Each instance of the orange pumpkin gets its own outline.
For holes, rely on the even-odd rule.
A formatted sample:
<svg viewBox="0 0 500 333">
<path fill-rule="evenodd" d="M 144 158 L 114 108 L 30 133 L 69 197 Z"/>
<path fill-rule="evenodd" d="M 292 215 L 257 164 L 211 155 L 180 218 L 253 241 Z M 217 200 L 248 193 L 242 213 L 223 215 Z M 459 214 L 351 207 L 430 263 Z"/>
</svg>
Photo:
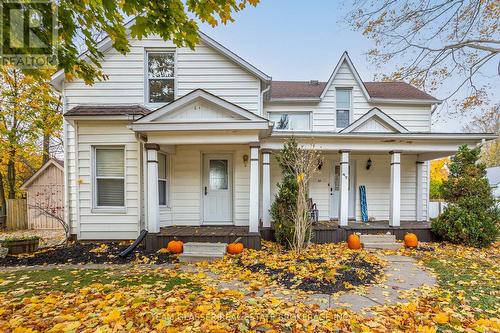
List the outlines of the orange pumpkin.
<svg viewBox="0 0 500 333">
<path fill-rule="evenodd" d="M 168 252 L 176 254 L 184 252 L 183 251 L 183 242 L 179 240 L 173 240 L 169 242 L 167 246 L 167 250 Z"/>
<path fill-rule="evenodd" d="M 237 242 L 241 239 L 239 238 L 232 243 L 228 244 L 227 248 L 227 252 L 232 255 L 239 254 L 243 252 L 244 246 L 241 242 Z"/>
<path fill-rule="evenodd" d="M 418 240 L 417 236 L 413 233 L 407 233 L 404 237 L 404 245 L 407 247 L 412 248 L 416 248 L 418 245 Z"/>
<path fill-rule="evenodd" d="M 349 235 L 347 240 L 348 248 L 351 249 L 361 249 L 360 237 L 356 234 L 353 234 Z"/>
</svg>

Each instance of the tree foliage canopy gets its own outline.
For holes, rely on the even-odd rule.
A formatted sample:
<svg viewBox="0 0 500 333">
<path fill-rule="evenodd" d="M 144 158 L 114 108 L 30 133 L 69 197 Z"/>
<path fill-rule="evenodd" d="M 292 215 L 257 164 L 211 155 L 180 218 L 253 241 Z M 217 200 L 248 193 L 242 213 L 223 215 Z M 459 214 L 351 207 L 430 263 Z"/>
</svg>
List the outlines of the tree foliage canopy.
<svg viewBox="0 0 500 333">
<path fill-rule="evenodd" d="M 105 79 L 105 75 L 101 70 L 100 61 L 103 55 L 99 49 L 99 38 L 104 34 L 110 37 L 116 50 L 123 54 L 130 52 L 130 43 L 128 39 L 128 32 L 134 38 L 141 39 L 147 35 L 156 34 L 166 40 L 172 40 L 176 46 L 187 46 L 193 48 L 198 41 L 198 21 L 215 26 L 233 21 L 233 14 L 242 10 L 249 5 L 256 6 L 260 0 L 167 0 L 161 1 L 139 0 L 126 0 L 122 1 L 106 0 L 84 1 L 62 0 L 57 2 L 58 7 L 54 9 L 58 11 L 59 36 L 58 55 L 59 65 L 70 77 L 75 76 L 82 79 L 87 83 L 91 83 L 95 80 Z M 78 58 L 81 48 L 87 50 L 87 59 Z M 127 22 L 131 17 L 135 17 L 134 21 Z"/>
</svg>

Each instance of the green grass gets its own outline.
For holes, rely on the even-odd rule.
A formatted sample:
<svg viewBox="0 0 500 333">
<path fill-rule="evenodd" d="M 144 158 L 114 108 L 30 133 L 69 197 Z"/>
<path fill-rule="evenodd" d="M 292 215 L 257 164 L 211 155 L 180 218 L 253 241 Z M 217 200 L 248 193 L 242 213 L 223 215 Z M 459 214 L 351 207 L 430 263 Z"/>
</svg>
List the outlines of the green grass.
<svg viewBox="0 0 500 333">
<path fill-rule="evenodd" d="M 170 290 L 178 285 L 185 285 L 189 288 L 195 290 L 198 288 L 191 280 L 177 277 L 167 277 L 159 274 L 149 273 L 146 271 L 142 274 L 135 273 L 130 275 L 116 270 L 104 269 L 50 269 L 48 270 L 18 271 L 0 274 L 0 293 L 6 292 L 10 292 L 23 297 L 30 296 L 38 293 L 56 291 L 69 292 L 97 283 L 108 285 L 111 290 L 114 287 L 125 287 L 141 285 L 157 285 L 158 289 L 166 291 Z"/>
<path fill-rule="evenodd" d="M 448 258 L 435 258 L 424 261 L 427 266 L 432 268 L 437 275 L 440 287 L 450 293 L 452 302 L 459 307 L 465 301 L 467 305 L 475 309 L 479 309 L 488 316 L 495 314 L 500 304 L 500 282 L 498 279 L 498 268 L 490 263 L 484 261 L 478 260 L 471 261 L 456 257 Z"/>
</svg>

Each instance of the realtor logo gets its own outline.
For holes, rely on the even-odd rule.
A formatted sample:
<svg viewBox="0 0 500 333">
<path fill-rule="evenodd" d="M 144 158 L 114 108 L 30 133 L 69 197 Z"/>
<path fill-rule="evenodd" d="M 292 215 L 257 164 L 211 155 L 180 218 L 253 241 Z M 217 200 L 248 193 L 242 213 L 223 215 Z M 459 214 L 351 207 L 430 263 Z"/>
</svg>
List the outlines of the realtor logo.
<svg viewBox="0 0 500 333">
<path fill-rule="evenodd" d="M 0 35 L 1 39 L 0 48 L 0 58 L 2 64 L 11 63 L 19 68 L 34 68 L 57 64 L 57 52 L 56 48 L 57 34 L 57 8 L 51 0 L 0 0 Z"/>
</svg>

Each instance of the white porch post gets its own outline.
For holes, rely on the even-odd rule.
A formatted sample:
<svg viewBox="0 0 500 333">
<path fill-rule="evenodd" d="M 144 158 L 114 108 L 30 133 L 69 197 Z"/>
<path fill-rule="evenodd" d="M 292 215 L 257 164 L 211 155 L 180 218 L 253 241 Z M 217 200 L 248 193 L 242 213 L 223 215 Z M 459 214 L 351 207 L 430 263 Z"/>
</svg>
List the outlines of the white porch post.
<svg viewBox="0 0 500 333">
<path fill-rule="evenodd" d="M 270 214 L 271 204 L 271 191 L 270 168 L 270 151 L 262 151 L 263 166 L 262 185 L 263 186 L 262 193 L 262 201 L 263 213 L 262 211 L 263 227 L 266 228 L 270 228 L 271 224 L 271 218 Z"/>
<path fill-rule="evenodd" d="M 260 143 L 250 143 L 250 187 L 249 210 L 249 233 L 259 233 L 259 151 Z"/>
<path fill-rule="evenodd" d="M 160 233 L 160 217 L 159 202 L 158 179 L 158 155 L 159 145 L 155 144 L 150 144 L 146 143 L 145 145 L 147 160 L 147 194 L 146 198 L 147 202 L 147 222 L 146 224 L 148 232 L 153 233 Z"/>
<path fill-rule="evenodd" d="M 348 215 L 349 195 L 348 191 L 349 181 L 349 150 L 342 150 L 338 152 L 342 155 L 340 155 L 340 194 L 339 225 L 342 226 L 348 226 Z"/>
<path fill-rule="evenodd" d="M 417 161 L 416 164 L 416 220 L 418 221 L 422 221 L 424 220 L 423 215 L 423 178 L 424 166 L 424 162 L 421 161 Z"/>
<path fill-rule="evenodd" d="M 390 200 L 389 225 L 393 227 L 400 226 L 400 211 L 401 197 L 400 190 L 401 186 L 400 181 L 400 171 L 401 153 L 398 151 L 391 151 L 391 180 L 390 185 L 391 191 Z"/>
</svg>

